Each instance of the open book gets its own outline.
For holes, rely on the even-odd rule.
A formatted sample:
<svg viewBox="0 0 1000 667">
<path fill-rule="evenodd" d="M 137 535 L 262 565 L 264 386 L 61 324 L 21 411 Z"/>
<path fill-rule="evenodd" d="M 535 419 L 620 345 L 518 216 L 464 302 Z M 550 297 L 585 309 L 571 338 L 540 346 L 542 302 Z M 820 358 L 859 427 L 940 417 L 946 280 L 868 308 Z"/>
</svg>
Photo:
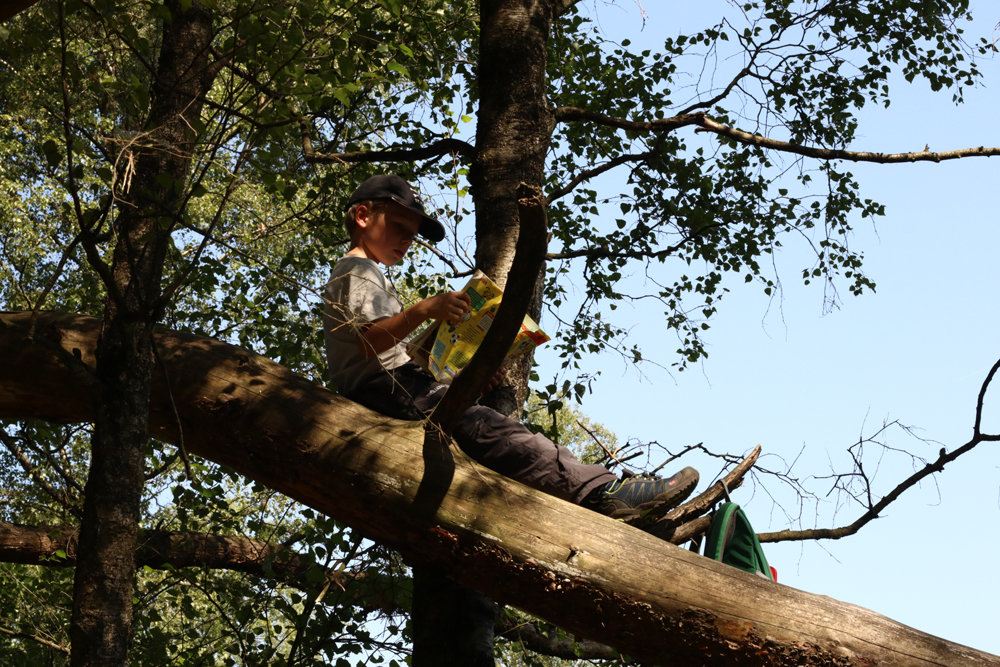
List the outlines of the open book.
<svg viewBox="0 0 1000 667">
<path fill-rule="evenodd" d="M 482 342 L 493 320 L 502 298 L 502 292 L 492 280 L 480 271 L 476 271 L 463 289 L 471 298 L 471 308 L 456 325 L 443 321 L 436 321 L 407 344 L 407 352 L 415 362 L 427 369 L 438 381 L 447 384 L 467 365 Z M 550 340 L 547 336 L 530 317 L 526 316 L 519 332 L 506 356 L 505 361 L 524 353 Z"/>
</svg>

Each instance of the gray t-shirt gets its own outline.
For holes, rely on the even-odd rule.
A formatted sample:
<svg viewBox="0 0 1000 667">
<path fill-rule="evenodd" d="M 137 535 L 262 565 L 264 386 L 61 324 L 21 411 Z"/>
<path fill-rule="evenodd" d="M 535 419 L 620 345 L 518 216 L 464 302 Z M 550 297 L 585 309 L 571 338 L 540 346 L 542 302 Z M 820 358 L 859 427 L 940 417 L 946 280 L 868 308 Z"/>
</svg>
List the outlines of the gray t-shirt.
<svg viewBox="0 0 1000 667">
<path fill-rule="evenodd" d="M 398 314 L 404 308 L 395 290 L 374 260 L 353 256 L 345 256 L 334 265 L 330 279 L 325 288 L 324 330 L 331 382 L 340 393 L 348 394 L 356 388 L 363 379 L 384 369 L 391 370 L 411 360 L 402 341 L 376 357 L 366 358 L 359 345 L 357 336 L 374 321 Z"/>
</svg>

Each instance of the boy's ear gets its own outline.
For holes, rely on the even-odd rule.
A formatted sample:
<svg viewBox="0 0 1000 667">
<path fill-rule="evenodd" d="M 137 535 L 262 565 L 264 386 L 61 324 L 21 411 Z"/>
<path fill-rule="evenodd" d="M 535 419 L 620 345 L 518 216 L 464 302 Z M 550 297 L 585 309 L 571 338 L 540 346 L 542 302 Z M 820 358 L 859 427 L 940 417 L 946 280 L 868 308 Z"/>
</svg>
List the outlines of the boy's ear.
<svg viewBox="0 0 1000 667">
<path fill-rule="evenodd" d="M 355 212 L 355 223 L 362 229 L 366 228 L 370 220 L 371 212 L 366 205 L 359 205 Z"/>
</svg>

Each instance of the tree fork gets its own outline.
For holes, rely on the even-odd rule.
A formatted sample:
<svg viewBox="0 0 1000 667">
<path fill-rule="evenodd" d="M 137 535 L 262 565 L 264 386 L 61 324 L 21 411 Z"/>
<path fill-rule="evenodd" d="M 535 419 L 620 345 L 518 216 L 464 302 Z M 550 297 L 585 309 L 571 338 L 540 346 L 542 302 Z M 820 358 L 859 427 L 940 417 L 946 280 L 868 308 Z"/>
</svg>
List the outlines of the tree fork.
<svg viewBox="0 0 1000 667">
<path fill-rule="evenodd" d="M 294 374 L 266 358 L 203 337 L 160 330 L 156 342 L 167 364 L 189 451 L 229 467 L 356 528 L 371 539 L 440 567 L 455 581 L 643 661 L 666 666 L 791 665 L 1000 667 L 1000 658 L 916 631 L 865 609 L 773 583 L 697 555 L 605 517 L 528 488 L 475 465 L 453 447 L 454 462 L 445 465 L 423 457 L 424 425 L 382 417 Z M 42 313 L 35 338 L 25 335 L 31 313 L 0 314 L 0 404 L 0 418 L 77 422 L 90 420 L 100 399 L 88 377 L 100 320 L 83 316 Z M 150 435 L 169 443 L 174 437 L 174 420 L 160 374 L 154 377 L 150 403 Z M 442 472 L 451 479 L 437 506 L 418 505 L 416 496 L 422 481 L 439 479 Z M 52 354 L 52 342 L 69 354 Z"/>
</svg>

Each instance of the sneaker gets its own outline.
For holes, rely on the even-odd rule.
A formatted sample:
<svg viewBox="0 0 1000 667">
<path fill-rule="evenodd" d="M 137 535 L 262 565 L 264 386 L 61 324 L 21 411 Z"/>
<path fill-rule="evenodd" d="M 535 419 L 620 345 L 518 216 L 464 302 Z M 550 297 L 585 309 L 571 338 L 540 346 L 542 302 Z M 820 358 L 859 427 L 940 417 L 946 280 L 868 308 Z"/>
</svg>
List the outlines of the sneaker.
<svg viewBox="0 0 1000 667">
<path fill-rule="evenodd" d="M 668 479 L 648 474 L 627 474 L 621 479 L 610 482 L 590 493 L 583 503 L 584 506 L 615 519 L 622 520 L 634 525 L 637 523 L 646 524 L 659 519 L 689 496 L 699 481 L 699 473 L 691 467 L 686 467 Z"/>
</svg>

